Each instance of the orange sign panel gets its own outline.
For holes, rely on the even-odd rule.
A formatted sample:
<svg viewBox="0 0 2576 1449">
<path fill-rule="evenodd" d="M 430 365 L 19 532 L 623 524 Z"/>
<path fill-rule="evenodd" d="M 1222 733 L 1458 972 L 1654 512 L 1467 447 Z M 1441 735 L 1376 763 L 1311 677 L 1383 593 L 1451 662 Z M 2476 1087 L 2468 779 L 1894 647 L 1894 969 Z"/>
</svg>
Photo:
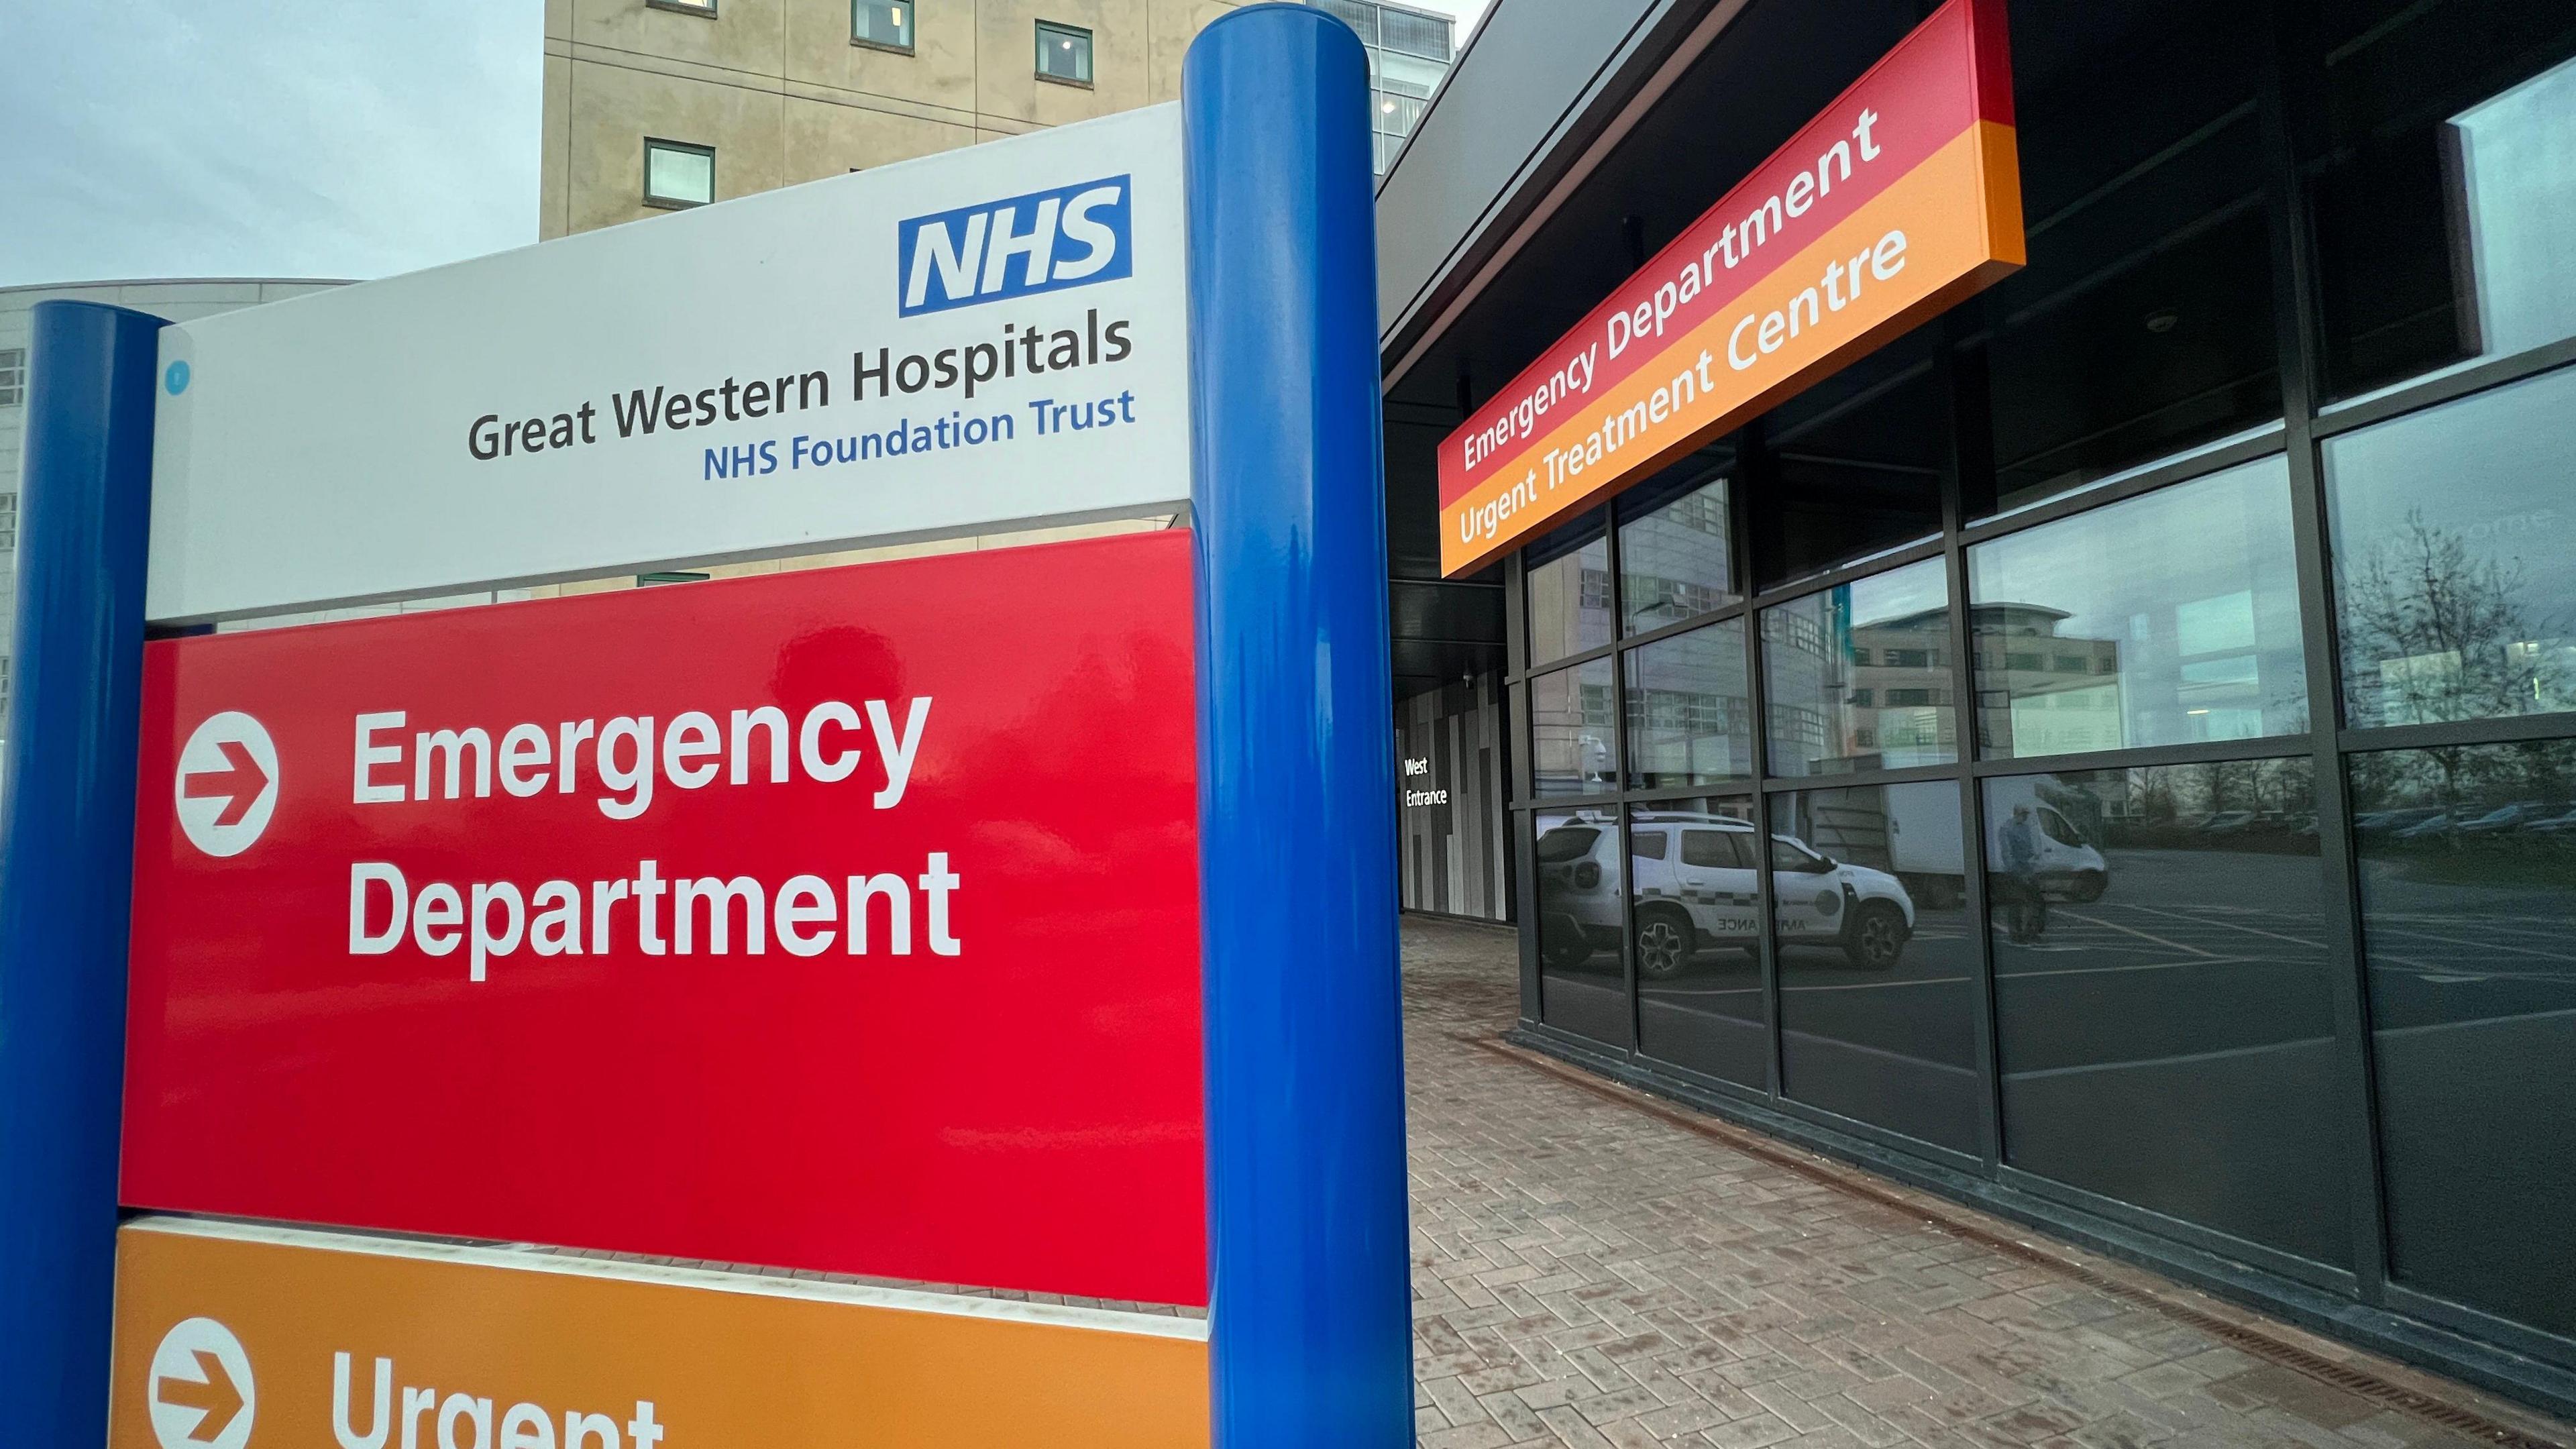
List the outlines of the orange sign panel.
<svg viewBox="0 0 2576 1449">
<path fill-rule="evenodd" d="M 1203 1322 L 548 1255 L 172 1219 L 143 1219 L 120 1230 L 110 1449 L 244 1449 L 337 1445 L 344 1449 L 719 1449 L 866 1444 L 871 1449 L 1204 1449 L 1210 1436 Z"/>
<path fill-rule="evenodd" d="M 2022 264 L 2024 252 L 2007 46 L 2000 0 L 1951 0 L 1441 444 L 1439 452 L 1443 574 L 1452 576 L 1479 567 L 1562 519 L 1692 451 Z"/>
</svg>

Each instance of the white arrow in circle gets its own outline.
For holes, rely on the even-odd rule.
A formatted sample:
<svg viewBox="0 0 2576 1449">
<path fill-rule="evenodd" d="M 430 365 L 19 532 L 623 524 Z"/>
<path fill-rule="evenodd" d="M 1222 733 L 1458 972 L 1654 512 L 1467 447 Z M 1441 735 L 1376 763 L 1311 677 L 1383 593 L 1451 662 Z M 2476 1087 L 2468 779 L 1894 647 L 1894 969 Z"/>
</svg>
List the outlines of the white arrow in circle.
<svg viewBox="0 0 2576 1449">
<path fill-rule="evenodd" d="M 209 857 L 226 858 L 245 852 L 260 838 L 274 811 L 279 787 L 278 757 L 269 733 L 253 716 L 236 711 L 225 711 L 209 717 L 194 730 L 179 758 L 176 786 L 176 812 L 183 831 L 194 846 Z"/>
<path fill-rule="evenodd" d="M 250 1363 L 241 1342 L 224 1324 L 207 1317 L 194 1317 L 179 1322 L 166 1333 L 153 1355 L 147 1389 L 150 1422 L 161 1449 L 244 1449 L 250 1436 L 256 1410 L 256 1393 Z"/>
</svg>

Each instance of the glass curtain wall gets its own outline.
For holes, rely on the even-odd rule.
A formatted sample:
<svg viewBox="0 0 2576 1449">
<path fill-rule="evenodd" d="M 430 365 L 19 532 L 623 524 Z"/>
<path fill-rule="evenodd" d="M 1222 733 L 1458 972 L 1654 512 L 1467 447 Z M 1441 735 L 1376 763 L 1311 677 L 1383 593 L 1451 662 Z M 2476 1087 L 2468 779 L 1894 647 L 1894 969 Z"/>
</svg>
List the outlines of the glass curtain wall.
<svg viewBox="0 0 2576 1449">
<path fill-rule="evenodd" d="M 2268 8 L 2119 0 L 2013 11 L 2030 267 L 1514 558 L 1515 807 L 1535 1031 L 1723 1102 L 1740 1101 L 2564 1366 L 2576 1362 L 2576 932 L 2576 502 L 2576 285 L 2553 240 L 2576 228 L 2576 11 L 2539 0 L 2281 0 Z M 2246 44 L 2248 24 L 2277 25 L 2278 47 Z"/>
<path fill-rule="evenodd" d="M 1448 16 L 1373 0 L 1308 0 L 1349 24 L 1362 41 L 1370 71 L 1375 173 L 1385 175 L 1453 62 L 1453 20 Z"/>
</svg>

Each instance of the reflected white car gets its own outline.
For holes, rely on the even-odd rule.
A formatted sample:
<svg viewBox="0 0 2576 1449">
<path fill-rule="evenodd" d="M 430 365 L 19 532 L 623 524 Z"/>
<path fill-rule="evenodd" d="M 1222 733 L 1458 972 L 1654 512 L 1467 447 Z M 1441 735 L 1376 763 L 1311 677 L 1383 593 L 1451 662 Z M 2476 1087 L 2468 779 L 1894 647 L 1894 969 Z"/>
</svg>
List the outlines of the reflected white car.
<svg viewBox="0 0 2576 1449">
<path fill-rule="evenodd" d="M 1638 811 L 1631 816 L 1630 839 L 1639 975 L 1651 980 L 1679 975 L 1699 951 L 1718 946 L 1758 951 L 1760 927 L 1755 835 L 1749 822 L 1693 812 Z M 1839 944 L 1854 966 L 1884 970 L 1897 964 L 1915 928 L 1916 905 L 1898 878 L 1886 872 L 1835 861 L 1793 837 L 1775 834 L 1772 885 L 1784 944 Z"/>
<path fill-rule="evenodd" d="M 1539 912 L 1543 918 L 1540 937 L 1549 966 L 1575 966 L 1598 951 L 1616 949 L 1622 927 L 1622 877 L 1616 854 L 1617 829 L 1612 818 L 1585 813 L 1557 823 L 1535 841 L 1535 870 Z"/>
</svg>

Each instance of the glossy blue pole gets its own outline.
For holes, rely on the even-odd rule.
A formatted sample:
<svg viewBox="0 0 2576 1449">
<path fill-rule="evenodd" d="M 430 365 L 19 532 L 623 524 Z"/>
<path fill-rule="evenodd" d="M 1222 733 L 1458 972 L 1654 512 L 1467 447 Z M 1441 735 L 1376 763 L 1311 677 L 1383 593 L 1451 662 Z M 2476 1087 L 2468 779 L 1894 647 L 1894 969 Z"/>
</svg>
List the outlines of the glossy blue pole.
<svg viewBox="0 0 2576 1449">
<path fill-rule="evenodd" d="M 1184 61 L 1193 383 L 1195 549 L 1214 1440 L 1219 1449 L 1396 1449 L 1414 1442 L 1398 960 L 1392 709 L 1376 320 L 1371 144 L 1365 54 L 1351 30 L 1312 8 L 1275 4 L 1239 10 L 1206 28 Z"/>
<path fill-rule="evenodd" d="M 0 791 L 0 1393 L 11 1445 L 88 1446 L 106 1443 L 122 1062 L 146 556 L 159 319 L 99 304 L 56 301 L 34 307 L 20 520 L 13 692 L 6 720 Z"/>
</svg>

